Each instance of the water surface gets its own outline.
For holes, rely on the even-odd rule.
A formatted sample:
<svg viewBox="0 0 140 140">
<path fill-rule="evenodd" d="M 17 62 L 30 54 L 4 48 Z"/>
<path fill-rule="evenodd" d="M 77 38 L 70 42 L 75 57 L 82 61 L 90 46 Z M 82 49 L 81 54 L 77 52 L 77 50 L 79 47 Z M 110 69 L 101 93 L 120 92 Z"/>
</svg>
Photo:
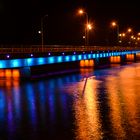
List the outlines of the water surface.
<svg viewBox="0 0 140 140">
<path fill-rule="evenodd" d="M 22 82 L 17 78 L 1 78 L 0 81 L 0 140 L 26 140 L 30 139 L 39 140 L 70 140 L 74 139 L 79 140 L 102 140 L 100 139 L 109 140 L 139 140 L 140 136 L 140 63 L 130 64 L 132 65 L 117 66 L 106 69 L 95 70 L 91 69 L 81 69 L 81 73 L 76 73 L 60 76 Z"/>
</svg>

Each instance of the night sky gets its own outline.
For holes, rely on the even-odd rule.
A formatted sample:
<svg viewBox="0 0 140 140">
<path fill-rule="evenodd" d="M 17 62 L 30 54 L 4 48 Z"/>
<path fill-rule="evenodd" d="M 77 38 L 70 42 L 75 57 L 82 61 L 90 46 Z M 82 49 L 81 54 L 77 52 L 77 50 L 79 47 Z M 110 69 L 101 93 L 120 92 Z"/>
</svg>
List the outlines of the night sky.
<svg viewBox="0 0 140 140">
<path fill-rule="evenodd" d="M 140 32 L 140 10 L 139 12 L 140 7 L 138 1 L 134 0 L 129 1 L 125 0 L 111 0 L 113 1 L 105 0 L 0 0 L 0 44 L 40 44 L 41 40 L 40 34 L 38 34 L 38 30 L 40 30 L 41 21 L 41 17 L 47 14 L 49 16 L 44 18 L 44 38 L 45 44 L 61 44 L 80 45 L 84 43 L 82 37 L 84 34 L 84 24 L 85 18 L 76 14 L 77 10 L 81 7 L 85 9 L 89 16 L 90 21 L 92 21 L 94 29 L 90 33 L 90 44 L 93 45 L 104 44 L 110 32 L 110 22 L 115 19 L 118 23 L 121 31 L 125 31 L 128 27 L 132 27 L 135 32 Z"/>
</svg>

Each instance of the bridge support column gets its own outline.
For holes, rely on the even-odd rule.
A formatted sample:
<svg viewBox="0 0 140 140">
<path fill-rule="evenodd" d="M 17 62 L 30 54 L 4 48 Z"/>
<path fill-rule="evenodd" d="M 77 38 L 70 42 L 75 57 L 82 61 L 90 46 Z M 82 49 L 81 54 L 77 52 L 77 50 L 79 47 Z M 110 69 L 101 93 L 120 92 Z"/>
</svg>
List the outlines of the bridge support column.
<svg viewBox="0 0 140 140">
<path fill-rule="evenodd" d="M 122 55 L 121 58 L 121 64 L 127 63 L 126 62 L 126 55 Z"/>
<path fill-rule="evenodd" d="M 134 62 L 138 61 L 137 60 L 136 53 L 134 53 Z"/>
<path fill-rule="evenodd" d="M 20 74 L 21 78 L 30 78 L 31 74 L 31 72 L 30 67 L 22 67 L 24 68 L 20 68 Z"/>
</svg>

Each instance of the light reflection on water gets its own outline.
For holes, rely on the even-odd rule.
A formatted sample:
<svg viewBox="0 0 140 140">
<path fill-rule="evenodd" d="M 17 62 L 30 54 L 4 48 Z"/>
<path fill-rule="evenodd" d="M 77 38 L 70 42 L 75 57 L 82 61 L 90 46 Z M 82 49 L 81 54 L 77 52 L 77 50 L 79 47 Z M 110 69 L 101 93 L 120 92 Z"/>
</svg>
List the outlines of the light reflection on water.
<svg viewBox="0 0 140 140">
<path fill-rule="evenodd" d="M 81 73 L 74 74 L 43 79 L 36 81 L 29 81 L 21 82 L 17 79 L 12 78 L 0 79 L 0 140 L 10 139 L 8 140 L 31 139 L 37 140 L 44 139 L 55 140 L 61 139 L 61 140 L 65 139 L 69 140 L 73 139 L 80 140 L 118 139 L 137 140 L 140 136 L 140 101 L 139 103 L 140 95 L 140 63 L 122 66 L 117 65 L 109 69 L 102 69 L 98 70 L 88 69 L 81 69 Z M 83 91 L 85 81 L 84 77 L 88 77 L 84 92 Z"/>
<path fill-rule="evenodd" d="M 76 139 L 79 140 L 85 140 L 94 139 L 98 140 L 102 138 L 101 122 L 99 117 L 100 115 L 99 106 L 97 98 L 97 92 L 96 94 L 98 83 L 98 81 L 89 79 L 85 89 L 84 95 L 79 95 L 79 97 L 75 102 L 74 107 L 76 123 Z"/>
</svg>

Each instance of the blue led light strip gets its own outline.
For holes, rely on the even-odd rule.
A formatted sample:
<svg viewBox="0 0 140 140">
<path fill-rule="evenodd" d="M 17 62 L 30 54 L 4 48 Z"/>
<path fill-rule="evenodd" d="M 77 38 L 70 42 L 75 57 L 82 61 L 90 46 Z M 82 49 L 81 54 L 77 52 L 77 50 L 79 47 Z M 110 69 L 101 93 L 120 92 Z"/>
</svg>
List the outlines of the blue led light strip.
<svg viewBox="0 0 140 140">
<path fill-rule="evenodd" d="M 54 56 L 42 57 L 36 58 L 30 57 L 32 58 L 16 59 L 9 59 L 9 58 L 6 60 L 0 60 L 0 69 L 7 68 L 15 68 L 35 66 L 49 64 L 61 63 L 66 62 L 78 61 L 83 60 L 90 59 L 103 58 L 112 56 L 116 56 L 130 54 L 140 53 L 140 51 L 130 51 L 116 52 L 117 51 L 113 52 L 97 53 L 89 53 L 69 55 Z"/>
</svg>

